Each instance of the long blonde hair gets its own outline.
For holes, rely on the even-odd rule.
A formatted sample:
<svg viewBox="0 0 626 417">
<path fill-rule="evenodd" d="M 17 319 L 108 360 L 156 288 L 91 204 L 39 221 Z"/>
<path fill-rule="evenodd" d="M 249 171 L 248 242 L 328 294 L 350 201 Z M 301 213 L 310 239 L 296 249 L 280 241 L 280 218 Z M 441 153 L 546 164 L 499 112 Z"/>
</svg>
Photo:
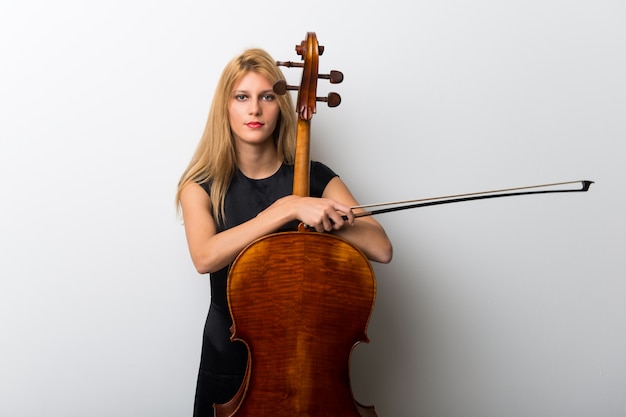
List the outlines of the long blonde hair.
<svg viewBox="0 0 626 417">
<path fill-rule="evenodd" d="M 215 92 L 204 131 L 190 163 L 180 178 L 176 195 L 176 207 L 180 210 L 180 198 L 182 189 L 189 183 L 195 182 L 200 184 L 210 182 L 210 198 L 212 206 L 212 214 L 216 222 L 224 221 L 224 201 L 227 189 L 236 170 L 236 157 L 234 141 L 230 126 L 228 109 L 233 90 L 239 81 L 246 73 L 253 71 L 267 78 L 272 84 L 285 78 L 281 70 L 277 67 L 276 62 L 265 50 L 253 48 L 246 50 L 229 62 L 224 69 Z M 277 95 L 280 111 L 277 126 L 273 134 L 274 141 L 279 159 L 284 163 L 294 164 L 297 120 L 294 106 L 290 94 Z"/>
</svg>

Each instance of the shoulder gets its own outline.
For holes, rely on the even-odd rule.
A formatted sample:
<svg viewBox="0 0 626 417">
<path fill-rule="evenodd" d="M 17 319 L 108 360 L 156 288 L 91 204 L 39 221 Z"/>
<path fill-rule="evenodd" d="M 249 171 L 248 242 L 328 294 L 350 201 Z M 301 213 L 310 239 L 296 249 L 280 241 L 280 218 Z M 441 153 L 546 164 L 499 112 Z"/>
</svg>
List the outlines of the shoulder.
<svg viewBox="0 0 626 417">
<path fill-rule="evenodd" d="M 187 206 L 195 205 L 210 206 L 209 188 L 205 188 L 205 184 L 199 184 L 194 182 L 190 182 L 183 187 L 181 191 L 180 197 L 181 205 L 183 209 Z"/>
<path fill-rule="evenodd" d="M 209 195 L 210 195 L 210 191 L 212 184 L 212 182 L 210 181 L 205 181 L 201 183 L 195 183 L 198 185 Z"/>
<path fill-rule="evenodd" d="M 310 190 L 311 196 L 321 197 L 325 190 L 327 186 L 333 178 L 338 177 L 338 175 L 329 167 L 323 163 L 316 161 L 311 161 L 310 180 Z"/>
<path fill-rule="evenodd" d="M 311 161 L 311 173 L 315 174 L 328 176 L 332 178 L 333 177 L 338 175 L 330 168 L 330 167 L 323 163 L 319 161 Z"/>
</svg>

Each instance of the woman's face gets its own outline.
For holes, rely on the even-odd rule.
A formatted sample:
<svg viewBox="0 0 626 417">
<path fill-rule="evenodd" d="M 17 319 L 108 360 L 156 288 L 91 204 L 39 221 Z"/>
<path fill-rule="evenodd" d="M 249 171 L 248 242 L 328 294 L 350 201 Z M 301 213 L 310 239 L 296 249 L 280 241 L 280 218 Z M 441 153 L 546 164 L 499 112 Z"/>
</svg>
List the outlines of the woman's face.
<svg viewBox="0 0 626 417">
<path fill-rule="evenodd" d="M 268 139 L 271 140 L 272 134 L 275 130 L 280 110 L 276 95 L 273 91 L 273 86 L 265 77 L 255 72 L 247 72 L 235 86 L 229 101 L 229 121 L 236 143 L 255 145 L 256 144 L 266 144 Z"/>
</svg>

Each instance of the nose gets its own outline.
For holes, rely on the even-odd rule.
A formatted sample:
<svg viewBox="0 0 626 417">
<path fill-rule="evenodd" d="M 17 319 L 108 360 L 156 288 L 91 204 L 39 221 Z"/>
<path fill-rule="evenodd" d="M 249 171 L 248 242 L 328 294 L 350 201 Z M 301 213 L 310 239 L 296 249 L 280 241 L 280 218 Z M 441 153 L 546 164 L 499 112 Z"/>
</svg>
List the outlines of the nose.
<svg viewBox="0 0 626 417">
<path fill-rule="evenodd" d="M 249 108 L 248 110 L 250 115 L 257 115 L 261 114 L 261 107 L 258 99 L 252 99 L 250 100 L 249 101 Z"/>
</svg>

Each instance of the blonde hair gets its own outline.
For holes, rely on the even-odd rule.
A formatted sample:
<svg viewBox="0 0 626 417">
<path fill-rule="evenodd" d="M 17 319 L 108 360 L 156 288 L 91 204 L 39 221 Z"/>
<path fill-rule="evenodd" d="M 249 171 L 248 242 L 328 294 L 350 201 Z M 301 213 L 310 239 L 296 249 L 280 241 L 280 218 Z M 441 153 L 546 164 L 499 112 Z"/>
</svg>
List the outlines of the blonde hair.
<svg viewBox="0 0 626 417">
<path fill-rule="evenodd" d="M 267 78 L 272 84 L 285 78 L 281 70 L 277 67 L 276 62 L 267 52 L 261 49 L 254 48 L 246 50 L 227 64 L 223 71 L 214 95 L 205 128 L 191 161 L 179 180 L 176 201 L 177 210 L 180 210 L 180 198 L 182 189 L 189 183 L 195 182 L 200 184 L 210 182 L 210 198 L 212 206 L 212 214 L 217 224 L 224 219 L 224 203 L 226 192 L 237 167 L 234 140 L 229 122 L 228 110 L 233 91 L 240 79 L 248 72 L 255 72 Z M 273 135 L 278 157 L 284 164 L 294 164 L 297 120 L 294 106 L 289 94 L 277 95 L 280 111 L 276 128 Z"/>
</svg>

